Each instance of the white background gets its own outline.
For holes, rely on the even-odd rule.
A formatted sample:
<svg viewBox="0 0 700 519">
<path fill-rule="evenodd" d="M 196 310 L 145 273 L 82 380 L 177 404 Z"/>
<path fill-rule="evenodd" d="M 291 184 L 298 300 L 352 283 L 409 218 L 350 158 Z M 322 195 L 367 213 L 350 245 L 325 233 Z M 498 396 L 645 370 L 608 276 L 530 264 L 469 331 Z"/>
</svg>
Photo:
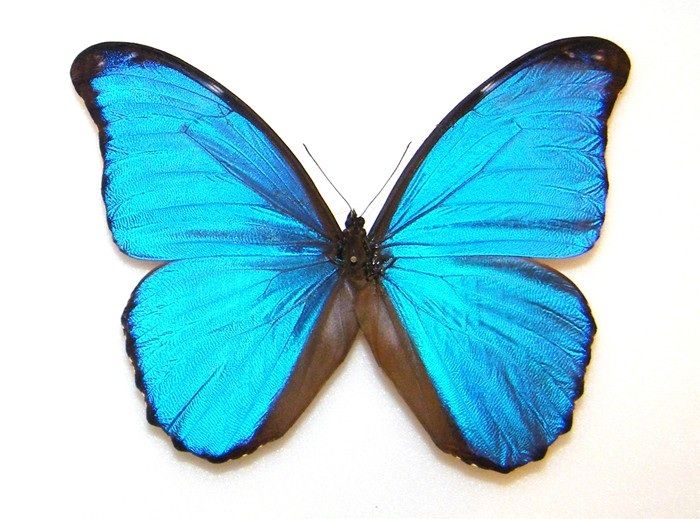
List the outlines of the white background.
<svg viewBox="0 0 700 519">
<path fill-rule="evenodd" d="M 699 345 L 698 192 L 700 16 L 696 2 L 525 1 L 395 4 L 367 2 L 279 4 L 187 2 L 93 2 L 9 3 L 3 7 L 1 120 L 2 354 L 0 434 L 2 483 L 0 514 L 5 517 L 350 517 L 579 516 L 583 517 L 696 516 L 700 515 L 698 349 Z M 68 78 L 70 62 L 83 47 L 104 40 L 134 41 L 162 48 L 201 68 L 235 92 L 267 120 L 305 164 L 340 219 L 347 211 L 302 152 L 305 141 L 348 199 L 361 208 L 384 181 L 408 140 L 416 146 L 455 104 L 489 75 L 530 49 L 557 38 L 590 34 L 610 38 L 628 51 L 634 69 L 611 118 L 608 160 L 611 190 L 602 238 L 591 254 L 555 265 L 575 280 L 590 301 L 599 326 L 583 398 L 578 402 L 572 432 L 559 439 L 544 459 L 506 476 L 470 467 L 438 451 L 374 363 L 365 342 L 359 338 L 347 360 L 287 436 L 240 460 L 215 466 L 175 451 L 164 434 L 146 423 L 142 397 L 133 385 L 133 372 L 125 354 L 119 316 L 131 290 L 150 266 L 122 256 L 111 243 L 99 190 L 101 166 L 96 131 Z"/>
</svg>

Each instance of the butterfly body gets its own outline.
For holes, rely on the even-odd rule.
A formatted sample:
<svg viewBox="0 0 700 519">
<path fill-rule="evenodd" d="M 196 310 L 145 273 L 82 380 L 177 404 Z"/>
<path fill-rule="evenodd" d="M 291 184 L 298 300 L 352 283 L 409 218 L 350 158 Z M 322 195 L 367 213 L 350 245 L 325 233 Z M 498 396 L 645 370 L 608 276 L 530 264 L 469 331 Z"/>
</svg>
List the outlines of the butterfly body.
<svg viewBox="0 0 700 519">
<path fill-rule="evenodd" d="M 598 237 L 604 216 L 607 179 L 604 158 L 608 116 L 629 72 L 629 60 L 623 50 L 605 39 L 582 37 L 556 41 L 529 52 L 493 76 L 458 104 L 429 136 L 406 167 L 369 232 L 362 217 L 351 211 L 342 230 L 299 161 L 268 125 L 242 101 L 206 74 L 162 51 L 131 43 L 102 43 L 81 52 L 71 68 L 72 80 L 98 127 L 104 163 L 103 193 L 109 226 L 117 247 L 132 257 L 163 262 L 137 285 L 123 314 L 128 353 L 134 364 L 137 385 L 145 395 L 148 420 L 170 435 L 176 447 L 216 463 L 238 457 L 287 432 L 346 355 L 360 329 L 367 339 L 375 358 L 438 447 L 471 463 L 503 473 L 540 458 L 557 437 L 570 429 L 575 399 L 580 397 L 596 324 L 580 290 L 562 274 L 528 258 L 566 258 L 586 252 Z"/>
<path fill-rule="evenodd" d="M 337 242 L 337 249 L 336 263 L 339 267 L 342 274 L 353 283 L 356 288 L 362 288 L 368 283 L 375 281 L 384 273 L 386 267 L 390 265 L 391 258 L 382 255 L 379 245 L 370 240 L 364 227 L 365 219 L 357 215 L 353 209 L 347 217 L 345 227 Z"/>
</svg>

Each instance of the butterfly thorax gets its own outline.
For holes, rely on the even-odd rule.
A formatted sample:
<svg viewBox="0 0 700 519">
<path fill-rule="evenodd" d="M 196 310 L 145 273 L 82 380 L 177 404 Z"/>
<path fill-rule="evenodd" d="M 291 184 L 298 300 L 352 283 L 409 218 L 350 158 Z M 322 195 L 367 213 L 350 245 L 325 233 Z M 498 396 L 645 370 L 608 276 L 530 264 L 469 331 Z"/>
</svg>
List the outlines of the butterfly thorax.
<svg viewBox="0 0 700 519">
<path fill-rule="evenodd" d="M 378 245 L 371 242 L 364 227 L 365 219 L 357 215 L 353 209 L 346 219 L 346 226 L 337 244 L 336 262 L 339 266 L 343 275 L 355 284 L 362 286 L 383 274 L 386 260 L 381 254 Z"/>
</svg>

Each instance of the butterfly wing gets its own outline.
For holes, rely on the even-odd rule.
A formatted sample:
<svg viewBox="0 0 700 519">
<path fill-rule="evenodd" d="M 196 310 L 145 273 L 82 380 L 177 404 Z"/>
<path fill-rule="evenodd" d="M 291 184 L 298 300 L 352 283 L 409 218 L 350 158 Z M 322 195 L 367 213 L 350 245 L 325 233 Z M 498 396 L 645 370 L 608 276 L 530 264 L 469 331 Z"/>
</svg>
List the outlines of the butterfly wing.
<svg viewBox="0 0 700 519">
<path fill-rule="evenodd" d="M 297 159 L 259 116 L 215 81 L 180 60 L 154 49 L 132 44 L 108 43 L 91 47 L 77 57 L 71 69 L 72 79 L 99 129 L 104 165 L 103 192 L 109 225 L 117 246 L 132 257 L 170 262 L 148 275 L 134 292 L 123 319 L 138 386 L 145 392 L 149 420 L 163 428 L 177 446 L 214 461 L 237 457 L 286 432 L 345 355 L 357 330 L 349 290 L 326 255 L 340 229 Z"/>
<path fill-rule="evenodd" d="M 596 38 L 573 38 L 548 44 L 525 55 L 495 75 L 462 101 L 434 130 L 412 159 L 391 193 L 370 234 L 372 238 L 394 256 L 428 255 L 433 256 L 494 255 L 560 258 L 578 255 L 589 249 L 598 238 L 604 215 L 607 186 L 604 152 L 606 141 L 606 122 L 618 93 L 625 84 L 629 70 L 629 61 L 624 51 L 610 42 Z"/>
<path fill-rule="evenodd" d="M 262 119 L 241 101 L 214 80 L 180 60 L 155 49 L 133 44 L 105 43 L 86 49 L 76 58 L 71 69 L 72 80 L 98 127 L 104 164 L 103 191 L 109 225 L 116 243 L 122 251 L 133 257 L 154 260 L 169 260 L 209 256 L 267 254 L 274 248 L 280 254 L 316 249 L 339 233 L 338 225 L 298 160 Z"/>
<path fill-rule="evenodd" d="M 429 258 L 401 258 L 387 271 L 382 284 L 362 293 L 358 308 L 373 310 L 360 312 L 361 325 L 377 359 L 440 448 L 480 466 L 504 472 L 542 457 L 550 443 L 570 428 L 574 402 L 582 394 L 584 370 L 588 363 L 595 326 L 585 300 L 573 283 L 557 272 L 519 257 L 446 257 L 437 262 Z"/>
<path fill-rule="evenodd" d="M 153 272 L 143 280 L 134 292 L 122 318 L 128 339 L 128 348 L 137 372 L 137 384 L 146 396 L 149 421 L 163 428 L 172 438 L 177 447 L 213 461 L 221 461 L 250 452 L 258 446 L 282 435 L 300 414 L 343 358 L 356 333 L 355 319 L 352 312 L 352 295 L 345 283 L 339 283 L 337 269 L 323 256 L 310 265 L 307 258 L 266 260 L 237 257 L 214 257 L 173 262 Z"/>
<path fill-rule="evenodd" d="M 558 273 L 530 261 L 509 256 L 566 257 L 585 252 L 597 239 L 603 218 L 607 182 L 603 157 L 608 116 L 630 68 L 624 51 L 607 41 L 594 38 L 575 38 L 544 45 L 509 65 L 460 103 L 432 133 L 402 174 L 370 234 L 392 260 L 381 282 L 364 291 L 358 302 L 359 321 L 379 362 L 440 448 L 478 465 L 504 472 L 542 457 L 548 446 L 570 427 L 574 401 L 580 396 L 595 326 L 584 297 L 571 282 Z"/>
</svg>

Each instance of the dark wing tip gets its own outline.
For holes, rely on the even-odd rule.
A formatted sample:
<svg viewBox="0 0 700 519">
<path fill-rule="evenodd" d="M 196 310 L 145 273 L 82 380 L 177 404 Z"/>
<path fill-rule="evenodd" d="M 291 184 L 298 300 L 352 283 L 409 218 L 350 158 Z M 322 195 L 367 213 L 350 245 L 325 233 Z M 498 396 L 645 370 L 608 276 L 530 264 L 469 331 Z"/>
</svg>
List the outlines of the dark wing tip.
<svg viewBox="0 0 700 519">
<path fill-rule="evenodd" d="M 143 55 L 151 51 L 155 53 L 160 52 L 155 49 L 135 43 L 119 42 L 103 42 L 91 46 L 85 49 L 77 55 L 72 64 L 70 70 L 71 79 L 76 90 L 82 95 L 82 91 L 87 83 L 93 78 L 101 73 L 106 64 L 106 56 L 108 52 L 121 52 L 125 54 L 129 54 L 133 60 L 145 59 Z"/>
<path fill-rule="evenodd" d="M 589 67 L 596 69 L 610 71 L 613 75 L 614 79 L 611 85 L 611 89 L 615 94 L 623 88 L 627 80 L 631 65 L 628 55 L 620 46 L 608 40 L 597 37 L 588 36 L 563 39 L 551 44 L 558 50 L 562 60 L 576 60 L 585 64 Z"/>
<path fill-rule="evenodd" d="M 79 53 L 72 63 L 70 70 L 70 76 L 73 84 L 76 90 L 82 97 L 84 88 L 87 82 L 101 72 L 105 64 L 105 47 L 106 43 L 101 43 L 96 45 L 91 46 Z"/>
<path fill-rule="evenodd" d="M 458 113 L 462 114 L 473 107 L 484 95 L 515 72 L 532 64 L 544 62 L 566 63 L 583 68 L 611 72 L 613 79 L 608 89 L 615 95 L 625 86 L 630 70 L 630 59 L 624 50 L 616 44 L 608 40 L 592 36 L 583 36 L 562 39 L 553 41 L 531 50 L 505 67 L 490 78 L 458 105 L 455 109 L 463 107 Z"/>
</svg>

